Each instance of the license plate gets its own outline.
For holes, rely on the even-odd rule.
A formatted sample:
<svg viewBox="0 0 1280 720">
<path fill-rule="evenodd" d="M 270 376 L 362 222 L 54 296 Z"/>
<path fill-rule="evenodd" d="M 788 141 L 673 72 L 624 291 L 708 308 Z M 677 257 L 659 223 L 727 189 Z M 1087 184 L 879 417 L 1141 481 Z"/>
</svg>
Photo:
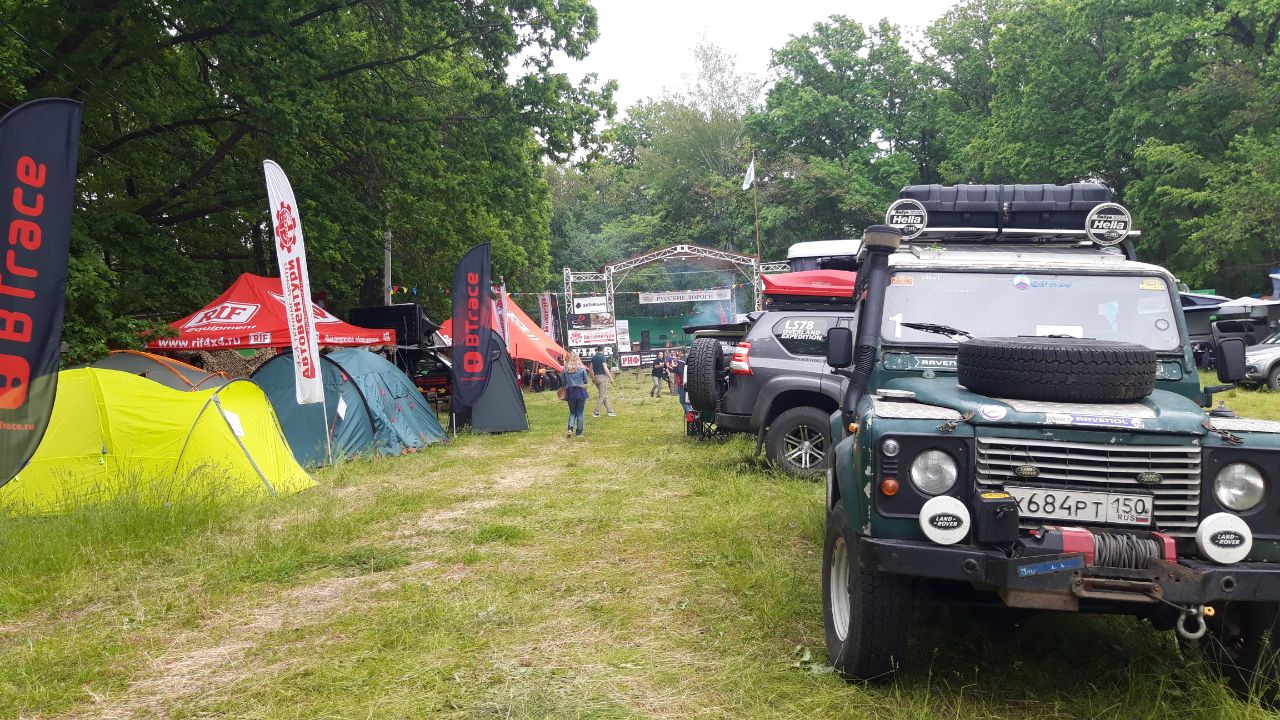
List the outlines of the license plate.
<svg viewBox="0 0 1280 720">
<path fill-rule="evenodd" d="M 1025 518 L 1064 520 L 1087 523 L 1139 525 L 1150 526 L 1153 503 L 1152 496 L 1026 487 L 1006 487 L 1005 491 L 1015 498 L 1018 504 L 1020 517 Z"/>
</svg>

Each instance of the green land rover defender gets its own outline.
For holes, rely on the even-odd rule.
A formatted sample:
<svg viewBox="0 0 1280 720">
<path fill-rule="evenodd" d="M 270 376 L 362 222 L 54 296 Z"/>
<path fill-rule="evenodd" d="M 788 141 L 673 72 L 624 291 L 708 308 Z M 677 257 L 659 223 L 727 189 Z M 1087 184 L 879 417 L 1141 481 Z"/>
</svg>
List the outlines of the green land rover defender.
<svg viewBox="0 0 1280 720">
<path fill-rule="evenodd" d="M 1134 260 L 1132 218 L 1103 185 L 912 186 L 904 189 L 881 225 L 866 229 L 856 289 L 857 329 L 834 327 L 828 334 L 827 363 L 849 381 L 841 409 L 832 414 L 833 464 L 828 474 L 823 583 L 825 633 L 831 662 L 846 677 L 876 681 L 890 678 L 903 664 L 915 601 L 976 606 L 1009 615 L 1038 611 L 1130 614 L 1201 647 L 1237 690 L 1274 702 L 1280 667 L 1273 638 L 1280 631 L 1280 422 L 1222 417 L 1206 412 L 1212 393 L 1231 385 L 1201 389 L 1173 276 L 1166 269 Z M 1244 376 L 1244 347 L 1240 339 L 1225 339 L 1215 347 L 1220 381 L 1231 384 Z"/>
</svg>

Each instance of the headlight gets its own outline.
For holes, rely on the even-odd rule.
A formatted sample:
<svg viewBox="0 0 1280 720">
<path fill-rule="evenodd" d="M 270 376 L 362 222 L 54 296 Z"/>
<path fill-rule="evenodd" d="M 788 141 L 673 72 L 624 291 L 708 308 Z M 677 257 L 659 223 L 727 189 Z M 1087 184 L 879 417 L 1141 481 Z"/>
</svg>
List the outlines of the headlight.
<svg viewBox="0 0 1280 720">
<path fill-rule="evenodd" d="M 1223 507 L 1237 511 L 1246 511 L 1255 507 L 1262 501 L 1265 491 L 1265 481 L 1261 473 L 1251 465 L 1244 463 L 1233 463 L 1223 468 L 1215 477 L 1213 489 L 1216 498 Z"/>
<path fill-rule="evenodd" d="M 913 483 L 922 491 L 931 495 L 937 495 L 945 492 L 952 488 L 957 478 L 958 472 L 956 464 L 949 454 L 939 450 L 928 450 L 916 456 L 912 463 L 910 470 L 910 476 Z"/>
</svg>

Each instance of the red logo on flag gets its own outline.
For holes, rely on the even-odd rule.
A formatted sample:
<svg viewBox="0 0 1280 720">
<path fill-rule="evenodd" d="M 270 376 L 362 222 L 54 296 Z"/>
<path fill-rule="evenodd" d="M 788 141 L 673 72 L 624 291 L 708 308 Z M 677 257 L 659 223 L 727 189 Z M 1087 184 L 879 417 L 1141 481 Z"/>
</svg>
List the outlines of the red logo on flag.
<svg viewBox="0 0 1280 720">
<path fill-rule="evenodd" d="M 295 233 L 297 226 L 297 221 L 293 213 L 293 207 L 282 201 L 276 213 L 275 234 L 281 251 L 287 254 L 292 253 L 297 240 Z"/>
</svg>

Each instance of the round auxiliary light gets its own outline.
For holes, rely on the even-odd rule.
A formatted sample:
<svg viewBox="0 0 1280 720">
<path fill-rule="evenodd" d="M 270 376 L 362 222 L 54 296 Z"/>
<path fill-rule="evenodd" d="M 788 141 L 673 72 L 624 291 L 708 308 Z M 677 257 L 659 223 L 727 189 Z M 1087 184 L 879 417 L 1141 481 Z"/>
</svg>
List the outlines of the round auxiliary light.
<svg viewBox="0 0 1280 720">
<path fill-rule="evenodd" d="M 1208 516 L 1198 526 L 1195 537 L 1198 548 L 1202 555 L 1219 564 L 1230 564 L 1242 561 L 1248 556 L 1252 546 L 1252 534 L 1247 524 L 1237 516 L 1224 512 Z"/>
<path fill-rule="evenodd" d="M 924 451 L 915 457 L 910 468 L 910 476 L 913 484 L 923 492 L 932 495 L 939 495 L 948 491 L 953 487 L 958 476 L 958 471 L 955 461 L 946 453 L 937 449 Z"/>
<path fill-rule="evenodd" d="M 881 445 L 882 453 L 887 457 L 896 457 L 900 451 L 900 446 L 897 440 L 890 438 L 884 440 Z"/>
<path fill-rule="evenodd" d="M 1118 203 L 1101 203 L 1093 208 L 1086 217 L 1085 230 L 1087 237 L 1099 246 L 1107 247 L 1117 245 L 1129 235 L 1133 228 L 1132 218 L 1128 210 Z"/>
<path fill-rule="evenodd" d="M 899 490 L 899 484 L 895 478 L 887 477 L 881 483 L 881 490 L 882 494 L 888 497 L 895 496 Z"/>
<path fill-rule="evenodd" d="M 899 199 L 890 205 L 885 216 L 885 224 L 900 231 L 903 240 L 910 240 L 920 235 L 927 226 L 928 213 L 922 203 L 913 199 Z"/>
<path fill-rule="evenodd" d="M 970 522 L 970 513 L 964 503 L 951 496 L 940 496 L 929 499 L 922 507 L 919 518 L 919 524 L 923 533 L 933 542 L 944 545 L 950 545 L 961 541 L 968 533 Z"/>
<path fill-rule="evenodd" d="M 1236 511 L 1247 511 L 1257 506 L 1263 499 L 1265 492 L 1265 480 L 1260 471 L 1246 463 L 1231 463 L 1218 472 L 1214 480 L 1213 489 L 1217 501 L 1225 508 Z"/>
</svg>

